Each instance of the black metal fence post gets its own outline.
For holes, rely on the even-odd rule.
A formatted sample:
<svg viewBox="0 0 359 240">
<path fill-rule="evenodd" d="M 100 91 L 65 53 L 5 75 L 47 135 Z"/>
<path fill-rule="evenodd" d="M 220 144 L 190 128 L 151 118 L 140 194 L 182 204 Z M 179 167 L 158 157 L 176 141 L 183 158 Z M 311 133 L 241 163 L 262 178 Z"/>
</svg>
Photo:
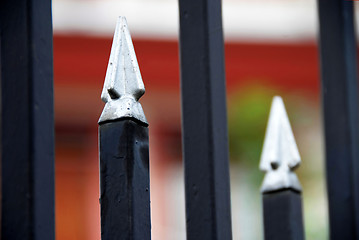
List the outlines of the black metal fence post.
<svg viewBox="0 0 359 240">
<path fill-rule="evenodd" d="M 320 25 L 320 50 L 321 72 L 322 96 L 324 118 L 325 136 L 327 187 L 328 193 L 330 228 L 330 239 L 359 239 L 359 152 L 358 111 L 357 47 L 356 42 L 354 24 L 353 2 L 340 0 L 318 0 L 319 17 Z"/>
<path fill-rule="evenodd" d="M 101 215 L 101 240 L 117 239 L 136 240 L 151 240 L 150 208 L 149 169 L 148 124 L 138 99 L 143 95 L 145 91 L 125 17 L 119 17 L 114 37 L 104 86 L 101 97 L 106 104 L 99 121 L 100 147 L 100 193 Z"/>
<path fill-rule="evenodd" d="M 232 239 L 229 172 L 227 129 L 226 96 L 224 62 L 224 51 L 222 25 L 221 0 L 201 0 L 197 1 L 185 0 L 179 0 L 180 16 L 180 45 L 181 79 L 182 119 L 185 176 L 187 239 L 191 240 L 214 239 Z"/>
<path fill-rule="evenodd" d="M 1 95 L 1 184 L 2 194 L 1 213 L 1 239 L 14 239 L 24 240 L 29 239 L 50 240 L 55 238 L 54 193 L 54 130 L 53 107 L 53 75 L 52 52 L 52 30 L 51 1 L 31 0 L 20 0 L 16 1 L 2 0 L 0 4 L 0 9 Z"/>
<path fill-rule="evenodd" d="M 262 193 L 264 226 L 264 240 L 305 240 L 304 233 L 302 211 L 301 188 L 299 181 L 296 175 L 293 171 L 300 165 L 300 157 L 290 125 L 282 99 L 279 97 L 274 97 L 269 118 L 263 150 L 260 165 L 260 169 L 266 173 L 261 189 Z"/>
</svg>

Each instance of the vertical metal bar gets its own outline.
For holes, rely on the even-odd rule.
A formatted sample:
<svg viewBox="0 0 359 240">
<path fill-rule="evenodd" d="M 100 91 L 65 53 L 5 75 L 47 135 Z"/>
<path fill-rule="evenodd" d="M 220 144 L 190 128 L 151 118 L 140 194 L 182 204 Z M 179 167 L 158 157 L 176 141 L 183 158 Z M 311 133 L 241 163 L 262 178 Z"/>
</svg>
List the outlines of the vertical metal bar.
<svg viewBox="0 0 359 240">
<path fill-rule="evenodd" d="M 101 191 L 100 195 L 101 209 L 101 240 L 114 239 L 130 239 L 143 240 L 150 239 L 150 210 L 149 181 L 148 128 L 132 120 L 123 119 L 112 122 L 107 122 L 100 124 L 100 184 Z"/>
<path fill-rule="evenodd" d="M 53 107 L 53 75 L 52 52 L 52 30 L 51 1 L 31 0 L 23 0 L 13 1 L 5 0 L 0 2 L 1 74 L 1 106 L 2 110 L 1 135 L 2 186 L 1 239 L 55 239 L 54 212 L 54 130 Z"/>
<path fill-rule="evenodd" d="M 180 16 L 180 44 L 181 78 L 182 118 L 185 178 L 187 232 L 187 239 L 232 239 L 231 225 L 229 169 L 228 153 L 226 99 L 223 36 L 222 27 L 221 0 L 201 0 L 197 1 L 185 0 L 179 0 Z"/>
<path fill-rule="evenodd" d="M 302 209 L 302 199 L 300 193 L 289 189 L 276 192 L 268 193 L 264 193 L 262 199 L 263 207 L 264 229 L 264 240 L 301 240 L 305 239 L 304 234 L 303 222 Z"/>
<path fill-rule="evenodd" d="M 354 26 L 353 1 L 333 0 L 318 0 L 320 27 L 320 50 L 321 72 L 322 98 L 324 117 L 327 183 L 329 207 L 330 229 L 330 239 L 359 239 L 359 152 L 358 111 L 358 98 L 357 93 L 358 89 L 357 78 L 357 50 Z"/>
<path fill-rule="evenodd" d="M 261 189 L 262 193 L 264 228 L 264 240 L 304 240 L 304 233 L 302 211 L 301 186 L 294 170 L 299 166 L 301 161 L 298 149 L 291 129 L 289 120 L 285 110 L 284 104 L 281 98 L 276 95 L 273 100 L 260 162 L 260 169 L 266 173 Z"/>
<path fill-rule="evenodd" d="M 138 101 L 145 91 L 136 58 L 126 20 L 123 16 L 118 19 L 112 47 L 111 53 L 101 98 L 106 103 L 99 122 L 100 146 L 100 193 L 101 215 L 101 240 L 115 239 L 138 240 L 151 240 L 150 208 L 149 171 L 148 124 L 141 106 Z"/>
</svg>

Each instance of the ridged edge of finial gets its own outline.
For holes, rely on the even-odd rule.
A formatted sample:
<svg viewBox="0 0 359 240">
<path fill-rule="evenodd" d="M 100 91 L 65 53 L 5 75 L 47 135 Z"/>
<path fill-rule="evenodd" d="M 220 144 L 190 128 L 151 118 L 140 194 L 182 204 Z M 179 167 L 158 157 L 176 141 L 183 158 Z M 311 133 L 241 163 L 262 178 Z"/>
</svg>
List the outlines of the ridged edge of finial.
<svg viewBox="0 0 359 240">
<path fill-rule="evenodd" d="M 291 189 L 298 192 L 302 190 L 301 185 L 294 171 L 300 165 L 301 161 L 299 153 L 289 121 L 282 98 L 276 95 L 273 99 L 270 113 L 263 148 L 260 163 L 260 170 L 266 172 L 261 188 L 261 192 L 265 193 L 287 189 Z"/>
<path fill-rule="evenodd" d="M 138 101 L 141 96 L 145 93 L 145 89 L 140 72 L 132 41 L 128 28 L 126 18 L 124 17 L 119 17 L 117 21 L 116 28 L 113 40 L 110 57 L 107 70 L 104 84 L 101 96 L 101 99 L 106 103 L 98 123 L 100 123 L 123 118 L 134 118 L 146 125 L 148 125 L 148 123 L 141 105 Z"/>
</svg>

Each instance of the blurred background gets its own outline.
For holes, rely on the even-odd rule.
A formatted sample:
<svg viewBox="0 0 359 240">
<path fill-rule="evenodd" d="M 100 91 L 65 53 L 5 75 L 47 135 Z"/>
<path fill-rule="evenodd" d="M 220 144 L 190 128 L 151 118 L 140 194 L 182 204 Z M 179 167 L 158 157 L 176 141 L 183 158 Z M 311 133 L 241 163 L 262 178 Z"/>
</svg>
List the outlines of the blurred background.
<svg viewBox="0 0 359 240">
<path fill-rule="evenodd" d="M 153 240 L 174 240 L 185 239 L 185 217 L 183 173 L 181 155 L 181 140 L 178 37 L 178 2 L 174 0 L 53 0 L 54 55 L 56 141 L 56 236 L 57 240 L 100 239 L 98 151 L 98 129 L 97 122 L 104 105 L 100 98 L 110 52 L 116 20 L 119 15 L 126 16 L 146 89 L 146 94 L 140 99 L 150 126 L 150 153 L 152 236 Z M 272 97 L 279 94 L 283 97 L 302 159 L 302 166 L 296 171 L 303 186 L 305 228 L 307 239 L 327 239 L 328 218 L 324 174 L 322 125 L 321 121 L 319 71 L 317 36 L 318 23 L 315 0 L 223 0 L 223 20 L 225 40 L 225 51 L 230 152 L 233 239 L 262 239 L 261 195 L 259 190 L 263 176 L 258 167 Z"/>
</svg>

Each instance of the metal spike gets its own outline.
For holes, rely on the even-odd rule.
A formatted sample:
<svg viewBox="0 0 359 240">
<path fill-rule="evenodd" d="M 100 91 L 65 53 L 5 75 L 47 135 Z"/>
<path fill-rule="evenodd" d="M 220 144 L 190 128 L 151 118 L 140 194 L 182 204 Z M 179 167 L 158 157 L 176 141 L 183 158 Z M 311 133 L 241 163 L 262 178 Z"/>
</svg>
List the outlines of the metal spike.
<svg viewBox="0 0 359 240">
<path fill-rule="evenodd" d="M 127 117 L 132 117 L 148 125 L 146 118 L 141 105 L 138 101 L 141 96 L 145 93 L 145 89 L 140 72 L 131 38 L 127 25 L 126 17 L 119 17 L 117 23 L 112 45 L 110 57 L 106 74 L 104 86 L 102 91 L 101 98 L 106 104 L 99 120 L 101 122 Z"/>
<path fill-rule="evenodd" d="M 301 161 L 299 153 L 283 102 L 282 98 L 278 96 L 275 96 L 272 103 L 271 110 L 268 122 L 260 163 L 260 170 L 265 171 L 266 173 L 261 189 L 262 193 L 267 192 L 275 191 L 283 189 L 291 189 L 301 192 L 301 186 L 297 177 L 293 171 L 299 166 Z"/>
</svg>

